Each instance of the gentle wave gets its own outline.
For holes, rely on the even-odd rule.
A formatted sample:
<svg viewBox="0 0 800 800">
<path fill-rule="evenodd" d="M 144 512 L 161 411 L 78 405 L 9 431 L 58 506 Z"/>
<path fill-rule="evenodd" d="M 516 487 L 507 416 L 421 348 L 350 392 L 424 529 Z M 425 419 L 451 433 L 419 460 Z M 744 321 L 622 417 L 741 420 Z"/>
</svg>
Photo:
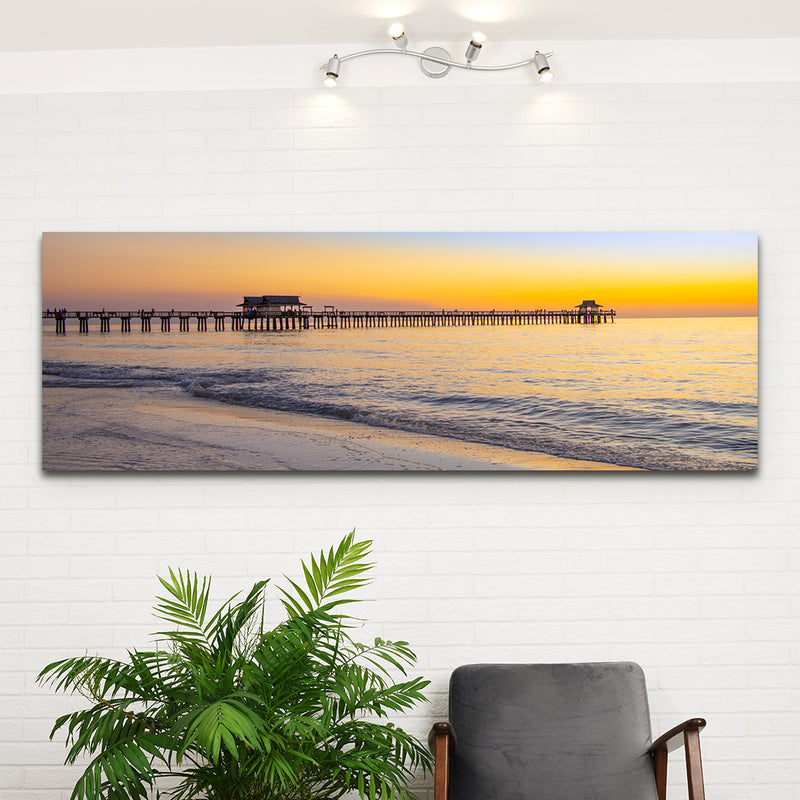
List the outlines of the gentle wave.
<svg viewBox="0 0 800 800">
<path fill-rule="evenodd" d="M 119 388 L 173 384 L 195 397 L 229 404 L 319 416 L 424 434 L 441 436 L 570 458 L 591 460 L 655 470 L 695 469 L 712 470 L 731 470 L 752 468 L 745 459 L 689 456 L 678 449 L 648 442 L 653 436 L 647 431 L 657 425 L 663 435 L 678 434 L 691 437 L 695 445 L 719 443 L 721 437 L 729 440 L 731 449 L 746 452 L 756 445 L 755 433 L 723 425 L 691 424 L 683 418 L 671 420 L 655 414 L 649 415 L 619 407 L 562 402 L 558 405 L 542 398 L 532 398 L 516 403 L 508 398 L 449 394 L 432 398 L 425 394 L 405 396 L 406 405 L 418 404 L 429 412 L 426 416 L 362 404 L 300 397 L 270 390 L 263 373 L 191 377 L 180 371 L 161 370 L 99 369 L 91 365 L 63 365 L 47 364 L 45 374 L 59 379 L 43 384 L 89 388 Z M 602 425 L 606 436 L 610 428 L 634 425 L 640 430 L 629 434 L 631 442 L 610 444 L 598 440 L 593 428 Z M 502 426 L 488 424 L 500 413 L 506 413 Z M 699 409 L 709 403 L 682 403 Z M 576 433 L 584 435 L 582 440 L 574 440 Z M 717 408 L 732 405 L 716 403 Z"/>
</svg>

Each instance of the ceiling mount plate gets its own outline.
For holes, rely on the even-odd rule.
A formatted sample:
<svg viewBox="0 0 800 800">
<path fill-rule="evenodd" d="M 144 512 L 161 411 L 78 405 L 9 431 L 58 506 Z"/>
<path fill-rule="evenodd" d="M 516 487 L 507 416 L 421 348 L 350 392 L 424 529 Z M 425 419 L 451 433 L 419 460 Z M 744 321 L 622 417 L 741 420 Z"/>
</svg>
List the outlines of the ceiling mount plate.
<svg viewBox="0 0 800 800">
<path fill-rule="evenodd" d="M 434 78 L 441 78 L 445 76 L 449 73 L 450 69 L 448 65 L 425 59 L 426 55 L 445 60 L 450 61 L 450 55 L 443 47 L 434 46 L 425 50 L 420 61 L 420 66 L 423 73 L 429 77 Z"/>
</svg>

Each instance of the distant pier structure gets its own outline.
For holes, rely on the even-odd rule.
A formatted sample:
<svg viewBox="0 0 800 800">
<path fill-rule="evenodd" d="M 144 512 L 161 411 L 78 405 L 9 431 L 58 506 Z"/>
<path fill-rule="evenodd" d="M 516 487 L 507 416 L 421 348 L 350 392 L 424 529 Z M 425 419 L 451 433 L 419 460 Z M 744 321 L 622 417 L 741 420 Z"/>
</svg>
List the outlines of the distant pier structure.
<svg viewBox="0 0 800 800">
<path fill-rule="evenodd" d="M 584 300 L 578 305 L 574 307 L 584 313 L 590 313 L 588 314 L 598 313 L 602 307 L 599 303 L 598 305 L 594 300 Z"/>
<path fill-rule="evenodd" d="M 312 307 L 302 303 L 298 295 L 262 295 L 260 296 L 245 296 L 243 302 L 236 306 L 242 309 L 243 319 L 267 321 L 267 329 L 282 329 L 280 320 L 304 320 L 312 311 Z"/>
<path fill-rule="evenodd" d="M 110 332 L 113 320 L 124 334 L 136 328 L 146 334 L 154 329 L 169 333 L 175 323 L 179 331 L 207 331 L 212 319 L 214 331 L 224 331 L 228 327 L 235 331 L 250 330 L 277 331 L 348 328 L 509 326 L 613 323 L 617 312 L 587 299 L 570 309 L 552 310 L 547 309 L 471 311 L 464 310 L 344 311 L 326 305 L 319 311 L 301 301 L 298 295 L 245 296 L 235 311 L 186 311 L 146 309 L 131 311 L 108 310 L 92 311 L 76 311 L 64 309 L 45 309 L 42 318 L 55 320 L 55 333 L 66 334 L 68 319 L 77 319 L 79 333 L 88 333 L 91 325 L 102 333 Z"/>
</svg>

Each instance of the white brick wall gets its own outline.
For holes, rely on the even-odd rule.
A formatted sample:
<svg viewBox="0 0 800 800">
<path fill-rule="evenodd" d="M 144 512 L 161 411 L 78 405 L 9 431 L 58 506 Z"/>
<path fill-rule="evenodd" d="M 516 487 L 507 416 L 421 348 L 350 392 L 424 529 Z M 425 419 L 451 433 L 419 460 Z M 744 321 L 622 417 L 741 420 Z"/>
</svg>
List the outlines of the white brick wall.
<svg viewBox="0 0 800 800">
<path fill-rule="evenodd" d="M 220 597 L 256 579 L 295 569 L 299 556 L 332 542 L 352 527 L 375 542 L 377 577 L 366 612 L 371 632 L 408 639 L 420 655 L 420 670 L 432 679 L 431 704 L 406 722 L 420 734 L 445 711 L 445 682 L 453 666 L 471 661 L 632 659 L 644 665 L 650 685 L 654 727 L 660 730 L 690 715 L 706 716 L 705 769 L 709 800 L 798 800 L 800 737 L 800 546 L 798 390 L 800 214 L 800 82 L 743 83 L 557 84 L 545 87 L 435 82 L 400 87 L 360 86 L 331 95 L 309 89 L 10 94 L 0 97 L 0 354 L 0 436 L 0 627 L 0 800 L 67 799 L 76 770 L 60 766 L 63 746 L 48 741 L 49 724 L 71 702 L 35 687 L 33 677 L 48 660 L 89 650 L 109 653 L 147 641 L 155 573 L 172 564 L 214 572 Z M 761 467 L 756 475 L 168 475 L 42 475 L 39 469 L 39 236 L 48 230 L 756 230 L 760 236 L 761 396 Z M 682 797 L 682 767 L 675 765 L 671 794 Z"/>
</svg>

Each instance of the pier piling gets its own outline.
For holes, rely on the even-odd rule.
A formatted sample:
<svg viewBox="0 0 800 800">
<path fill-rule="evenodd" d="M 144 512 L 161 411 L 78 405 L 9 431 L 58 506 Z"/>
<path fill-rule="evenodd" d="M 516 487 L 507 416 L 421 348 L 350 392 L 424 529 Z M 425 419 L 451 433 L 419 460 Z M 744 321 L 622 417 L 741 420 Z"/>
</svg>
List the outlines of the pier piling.
<svg viewBox="0 0 800 800">
<path fill-rule="evenodd" d="M 172 319 L 177 317 L 180 332 L 188 332 L 193 319 L 198 332 L 208 332 L 208 320 L 211 316 L 214 321 L 213 331 L 225 331 L 228 320 L 232 331 L 256 331 L 283 332 L 305 330 L 379 328 L 461 327 L 563 325 L 589 325 L 613 323 L 616 313 L 613 309 L 597 307 L 590 309 L 577 307 L 573 309 L 554 310 L 472 311 L 344 311 L 328 308 L 322 311 L 308 310 L 275 314 L 250 315 L 239 311 L 226 312 L 214 311 L 105 311 L 43 311 L 43 319 L 54 319 L 56 334 L 66 334 L 67 319 L 78 319 L 78 333 L 88 333 L 90 319 L 99 318 L 100 333 L 110 333 L 111 319 L 119 319 L 121 333 L 129 333 L 131 329 L 131 317 L 139 317 L 141 333 L 151 333 L 153 317 L 160 319 L 160 332 L 170 332 Z"/>
</svg>

